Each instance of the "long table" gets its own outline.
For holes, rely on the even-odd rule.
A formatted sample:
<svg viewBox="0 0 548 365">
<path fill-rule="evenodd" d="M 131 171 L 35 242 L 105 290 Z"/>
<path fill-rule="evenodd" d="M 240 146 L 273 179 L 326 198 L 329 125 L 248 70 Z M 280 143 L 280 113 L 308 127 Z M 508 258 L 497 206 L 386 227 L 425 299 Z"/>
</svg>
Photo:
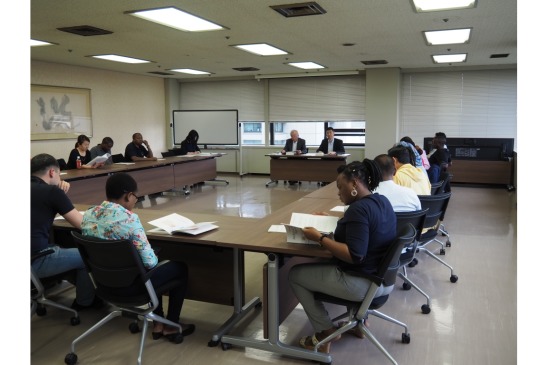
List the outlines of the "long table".
<svg viewBox="0 0 548 365">
<path fill-rule="evenodd" d="M 189 288 L 187 297 L 191 299 L 233 306 L 233 314 L 214 333 L 208 345 L 215 346 L 219 343 L 255 348 L 294 357 L 327 363 L 331 362 L 331 355 L 312 351 L 281 343 L 279 339 L 279 325 L 297 304 L 286 279 L 289 269 L 297 263 L 331 257 L 330 252 L 318 246 L 293 244 L 287 242 L 285 233 L 267 233 L 271 225 L 289 221 L 293 212 L 310 213 L 329 210 L 340 203 L 332 193 L 332 185 L 320 189 L 326 193 L 325 198 L 302 198 L 262 219 L 245 218 L 194 213 L 181 213 L 195 222 L 208 221 L 216 221 L 220 228 L 197 236 L 147 233 L 150 243 L 158 250 L 160 259 L 180 260 L 186 262 L 189 267 Z M 265 276 L 263 290 L 265 334 L 265 340 L 226 335 L 232 328 L 254 308 L 261 304 L 259 297 L 252 298 L 245 305 L 244 251 L 260 252 L 266 254 L 268 259 L 264 272 Z M 68 223 L 62 220 L 55 222 L 53 237 L 56 243 L 71 245 L 72 241 L 69 233 L 72 229 Z M 153 227 L 146 222 L 172 213 L 166 211 L 139 209 L 134 209 L 147 231 Z M 88 205 L 76 205 L 77 210 L 85 210 Z"/>
<path fill-rule="evenodd" d="M 105 200 L 105 183 L 109 176 L 118 172 L 125 172 L 129 174 L 137 181 L 139 189 L 138 195 L 143 196 L 158 193 L 208 180 L 213 180 L 217 177 L 216 164 L 216 158 L 223 154 L 207 154 L 209 155 L 177 156 L 162 158 L 155 161 L 141 161 L 133 163 L 126 163 L 114 164 L 95 169 L 78 169 L 62 171 L 62 179 L 68 181 L 71 185 L 68 195 L 73 203 L 97 204 Z"/>
<path fill-rule="evenodd" d="M 341 165 L 346 163 L 346 158 L 351 154 L 327 155 L 320 155 L 313 153 L 298 155 L 292 155 L 277 153 L 264 155 L 270 158 L 270 181 L 265 185 L 267 186 L 280 180 L 289 181 L 307 181 L 330 182 L 336 180 L 337 174 L 337 168 Z"/>
</svg>

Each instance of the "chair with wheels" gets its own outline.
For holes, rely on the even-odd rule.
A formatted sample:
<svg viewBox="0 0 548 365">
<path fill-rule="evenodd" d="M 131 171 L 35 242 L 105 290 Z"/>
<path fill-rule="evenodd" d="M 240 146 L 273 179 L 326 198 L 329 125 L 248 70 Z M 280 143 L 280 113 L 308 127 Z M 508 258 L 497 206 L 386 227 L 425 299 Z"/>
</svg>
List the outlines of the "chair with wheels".
<svg viewBox="0 0 548 365">
<path fill-rule="evenodd" d="M 164 152 L 161 152 L 163 158 L 164 156 L 164 158 L 167 157 L 175 156 L 175 152 L 173 151 L 168 151 Z"/>
<path fill-rule="evenodd" d="M 402 342 L 407 344 L 410 343 L 410 335 L 406 324 L 377 311 L 377 309 L 383 306 L 388 300 L 389 294 L 375 298 L 376 291 L 382 284 L 386 287 L 394 285 L 399 267 L 399 259 L 403 248 L 412 244 L 416 237 L 417 233 L 412 224 L 408 224 L 403 230 L 398 232 L 398 236 L 390 246 L 375 273 L 367 276 L 372 282 L 362 302 L 355 302 L 346 300 L 321 293 L 315 293 L 315 298 L 322 301 L 347 307 L 348 311 L 342 315 L 334 319 L 335 321 L 348 315 L 348 321 L 336 331 L 321 341 L 319 341 L 315 347 L 315 352 L 325 343 L 330 341 L 343 333 L 356 328 L 376 346 L 392 363 L 398 365 L 395 360 L 376 338 L 365 323 L 368 313 L 404 327 L 405 332 L 402 335 Z"/>
<path fill-rule="evenodd" d="M 453 175 L 451 174 L 446 170 L 442 171 L 441 175 L 440 175 L 443 180 L 443 184 L 440 190 L 440 193 L 444 193 L 451 192 L 451 188 L 450 183 L 452 179 Z M 440 218 L 440 224 L 438 232 L 443 236 L 447 236 L 446 244 L 446 247 L 451 247 L 451 243 L 449 234 L 443 223 L 444 217 L 444 213 Z"/>
<path fill-rule="evenodd" d="M 441 246 L 440 255 L 445 255 L 444 243 L 438 239 L 438 231 L 441 220 L 440 219 L 445 213 L 451 196 L 451 192 L 435 195 L 419 195 L 419 199 L 421 203 L 421 207 L 424 209 L 428 208 L 428 210 L 424 224 L 425 229 L 423 229 L 418 246 L 418 250 L 425 253 L 451 270 L 450 282 L 456 283 L 458 279 L 458 276 L 454 274 L 454 268 L 435 255 L 432 251 L 428 250 L 427 246 L 431 243 L 437 243 Z"/>
<path fill-rule="evenodd" d="M 431 310 L 431 304 L 429 295 L 420 288 L 408 278 L 406 266 L 413 267 L 414 258 L 424 225 L 428 208 L 416 211 L 410 212 L 396 212 L 398 232 L 405 228 L 405 225 L 412 224 L 416 231 L 416 236 L 414 241 L 408 246 L 404 247 L 400 256 L 400 264 L 399 262 L 400 269 L 397 275 L 404 281 L 403 286 L 403 290 L 409 290 L 414 287 L 420 293 L 427 298 L 427 303 L 421 306 L 421 310 L 423 314 L 428 314 Z"/>
<path fill-rule="evenodd" d="M 444 181 L 440 180 L 440 181 L 431 184 L 431 195 L 435 195 L 441 192 L 442 192 L 442 188 Z"/>
<path fill-rule="evenodd" d="M 177 280 L 173 280 L 160 287 L 153 288 L 150 278 L 157 268 L 168 261 L 160 262 L 154 269 L 147 271 L 134 245 L 128 240 L 108 240 L 92 237 L 84 236 L 72 230 L 72 235 L 96 289 L 96 295 L 112 306 L 112 311 L 106 316 L 73 341 L 71 345 L 71 352 L 65 356 L 65 364 L 74 365 L 78 360 L 75 350 L 76 344 L 114 318 L 121 316 L 132 318 L 136 320 L 129 325 L 130 333 L 136 333 L 140 331 L 137 321 L 143 318 L 143 326 L 138 355 L 137 364 L 142 364 L 142 355 L 149 322 L 153 320 L 180 329 L 173 342 L 178 343 L 183 342 L 182 329 L 180 325 L 153 313 L 159 303 L 158 296 L 181 283 Z"/>
<path fill-rule="evenodd" d="M 113 163 L 118 163 L 125 162 L 125 158 L 124 158 L 123 154 L 119 153 L 120 154 L 116 154 L 112 155 L 112 159 Z"/>
<path fill-rule="evenodd" d="M 67 170 L 67 164 L 65 160 L 66 159 L 60 158 L 62 159 L 57 159 L 57 161 L 59 165 L 61 171 L 63 170 Z"/>
<path fill-rule="evenodd" d="M 55 302 L 47 297 L 47 289 L 54 287 L 60 282 L 61 282 L 68 273 L 67 272 L 52 276 L 51 277 L 39 278 L 31 264 L 31 316 L 36 313 L 39 316 L 44 316 L 47 312 L 46 305 L 70 312 L 74 315 L 70 320 L 72 326 L 78 325 L 80 322 L 78 311 L 62 304 Z M 52 249 L 48 249 L 31 256 L 31 263 L 38 258 L 48 255 L 54 252 Z"/>
</svg>

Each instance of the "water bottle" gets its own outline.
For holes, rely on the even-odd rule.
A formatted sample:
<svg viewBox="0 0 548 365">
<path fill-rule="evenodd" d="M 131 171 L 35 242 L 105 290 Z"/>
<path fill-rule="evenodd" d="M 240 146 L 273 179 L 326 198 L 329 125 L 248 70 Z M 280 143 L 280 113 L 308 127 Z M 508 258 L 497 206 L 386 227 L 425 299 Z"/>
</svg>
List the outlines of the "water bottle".
<svg viewBox="0 0 548 365">
<path fill-rule="evenodd" d="M 77 169 L 80 169 L 82 165 L 82 162 L 80 156 L 78 156 L 76 161 L 76 165 Z"/>
</svg>

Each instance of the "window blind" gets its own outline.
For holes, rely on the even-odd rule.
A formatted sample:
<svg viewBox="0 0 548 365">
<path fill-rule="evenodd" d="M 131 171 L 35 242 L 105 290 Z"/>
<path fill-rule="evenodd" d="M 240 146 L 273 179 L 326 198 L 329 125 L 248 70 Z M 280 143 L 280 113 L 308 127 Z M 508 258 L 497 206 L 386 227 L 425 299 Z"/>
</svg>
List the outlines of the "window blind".
<svg viewBox="0 0 548 365">
<path fill-rule="evenodd" d="M 180 109 L 189 110 L 213 110 L 234 109 L 238 109 L 238 116 L 240 121 L 264 121 L 264 82 L 253 80 L 243 80 L 238 81 L 201 82 L 191 83 L 180 83 Z"/>
<path fill-rule="evenodd" d="M 269 83 L 270 121 L 329 121 L 352 120 L 365 120 L 365 76 L 361 75 L 355 76 L 339 76 L 279 79 L 271 79 Z"/>
<path fill-rule="evenodd" d="M 400 130 L 400 137 L 409 136 L 420 145 L 425 137 L 433 137 L 436 132 L 444 132 L 448 138 L 454 137 L 487 138 L 514 138 L 514 147 L 517 151 L 517 72 L 514 68 L 506 70 L 488 70 L 457 72 L 403 73 Z"/>
</svg>

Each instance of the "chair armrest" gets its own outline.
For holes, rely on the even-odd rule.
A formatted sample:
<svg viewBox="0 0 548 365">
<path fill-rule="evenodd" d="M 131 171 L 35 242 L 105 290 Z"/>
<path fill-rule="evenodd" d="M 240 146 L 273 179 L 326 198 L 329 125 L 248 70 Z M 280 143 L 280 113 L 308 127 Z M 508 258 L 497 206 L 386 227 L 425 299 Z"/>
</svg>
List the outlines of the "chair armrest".
<svg viewBox="0 0 548 365">
<path fill-rule="evenodd" d="M 163 265 L 164 265 L 170 262 L 170 260 L 164 260 L 160 262 L 155 266 L 155 267 L 147 271 L 145 277 L 147 278 L 145 279 L 150 279 L 152 275 L 157 269 Z"/>
<path fill-rule="evenodd" d="M 53 253 L 55 251 L 51 248 L 48 248 L 38 252 L 33 255 L 31 255 L 31 263 L 35 260 L 39 258 Z"/>
</svg>

